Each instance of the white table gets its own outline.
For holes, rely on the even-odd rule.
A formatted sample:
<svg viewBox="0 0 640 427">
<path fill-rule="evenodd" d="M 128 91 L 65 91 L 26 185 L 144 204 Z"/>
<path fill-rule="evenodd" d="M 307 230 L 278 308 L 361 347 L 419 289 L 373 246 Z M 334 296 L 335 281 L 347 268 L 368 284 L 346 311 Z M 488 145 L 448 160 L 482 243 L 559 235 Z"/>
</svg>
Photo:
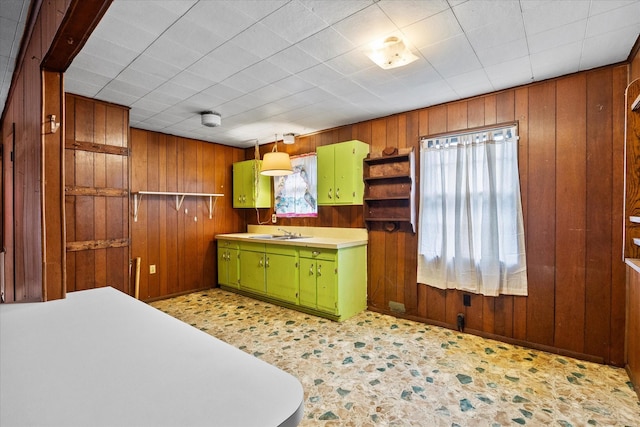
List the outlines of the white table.
<svg viewBox="0 0 640 427">
<path fill-rule="evenodd" d="M 303 416 L 303 388 L 296 378 L 203 332 L 112 288 L 101 288 L 67 294 L 67 299 L 42 303 L 0 304 L 0 425 L 9 427 L 22 425 L 51 426 L 296 426 Z"/>
</svg>

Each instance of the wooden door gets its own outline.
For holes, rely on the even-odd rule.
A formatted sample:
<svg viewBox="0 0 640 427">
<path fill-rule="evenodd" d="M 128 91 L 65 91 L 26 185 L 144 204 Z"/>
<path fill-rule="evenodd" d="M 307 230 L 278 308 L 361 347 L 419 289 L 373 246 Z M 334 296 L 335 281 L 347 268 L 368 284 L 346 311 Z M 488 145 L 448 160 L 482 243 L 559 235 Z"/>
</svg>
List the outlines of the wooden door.
<svg viewBox="0 0 640 427">
<path fill-rule="evenodd" d="M 65 179 L 67 274 L 67 290 L 72 291 L 110 286 L 132 295 L 132 287 L 130 283 L 129 224 L 129 184 L 128 109 L 67 94 L 67 110 L 65 156 Z"/>
</svg>

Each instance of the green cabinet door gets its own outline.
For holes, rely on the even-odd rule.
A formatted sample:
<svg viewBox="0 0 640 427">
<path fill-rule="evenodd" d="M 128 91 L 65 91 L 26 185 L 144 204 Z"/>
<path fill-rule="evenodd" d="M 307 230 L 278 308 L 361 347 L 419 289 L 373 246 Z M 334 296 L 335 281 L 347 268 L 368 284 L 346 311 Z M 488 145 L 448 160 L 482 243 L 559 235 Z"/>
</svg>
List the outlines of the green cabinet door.
<svg viewBox="0 0 640 427">
<path fill-rule="evenodd" d="M 271 205 L 271 182 L 268 176 L 260 175 L 259 172 L 261 162 L 254 160 L 246 160 L 248 161 L 238 162 L 233 164 L 233 208 L 269 208 Z"/>
<path fill-rule="evenodd" d="M 363 203 L 364 187 L 362 169 L 362 162 L 369 152 L 369 144 L 356 140 L 324 146 L 317 147 L 318 191 L 318 205 L 357 205 Z"/>
<path fill-rule="evenodd" d="M 326 146 L 320 146 L 316 148 L 317 158 L 317 186 L 318 196 L 317 201 L 318 205 L 331 205 L 335 204 L 334 199 L 334 164 L 334 145 L 328 145 Z"/>
<path fill-rule="evenodd" d="M 299 282 L 299 301 L 300 305 L 308 308 L 315 309 L 317 308 L 317 298 L 316 275 L 316 262 L 314 259 L 306 258 L 300 258 L 299 266 L 300 265 L 299 273 L 300 271 Z"/>
<path fill-rule="evenodd" d="M 239 269 L 239 265 L 237 243 L 224 240 L 218 240 L 218 284 L 238 288 Z"/>
<path fill-rule="evenodd" d="M 245 290 L 262 294 L 266 294 L 265 271 L 265 253 L 245 250 L 240 250 L 240 260 L 241 276 L 239 282 L 239 288 Z"/>
<path fill-rule="evenodd" d="M 332 261 L 322 260 L 317 260 L 316 273 L 317 303 L 317 309 L 332 314 L 338 314 L 337 287 L 337 272 L 335 267 L 336 263 Z"/>
<path fill-rule="evenodd" d="M 265 261 L 266 281 L 266 291 L 268 296 L 281 300 L 297 304 L 299 295 L 298 264 L 296 256 L 277 254 L 267 252 Z"/>
</svg>

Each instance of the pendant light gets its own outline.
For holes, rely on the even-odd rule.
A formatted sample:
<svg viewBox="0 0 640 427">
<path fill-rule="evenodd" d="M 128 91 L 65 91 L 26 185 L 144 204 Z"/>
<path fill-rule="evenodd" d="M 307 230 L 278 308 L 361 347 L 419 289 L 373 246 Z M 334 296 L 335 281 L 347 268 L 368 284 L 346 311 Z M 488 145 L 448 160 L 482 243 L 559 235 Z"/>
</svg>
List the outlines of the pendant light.
<svg viewBox="0 0 640 427">
<path fill-rule="evenodd" d="M 270 176 L 278 176 L 289 175 L 293 173 L 289 154 L 285 152 L 277 152 L 277 133 L 276 135 L 272 151 L 264 154 L 260 174 Z"/>
</svg>

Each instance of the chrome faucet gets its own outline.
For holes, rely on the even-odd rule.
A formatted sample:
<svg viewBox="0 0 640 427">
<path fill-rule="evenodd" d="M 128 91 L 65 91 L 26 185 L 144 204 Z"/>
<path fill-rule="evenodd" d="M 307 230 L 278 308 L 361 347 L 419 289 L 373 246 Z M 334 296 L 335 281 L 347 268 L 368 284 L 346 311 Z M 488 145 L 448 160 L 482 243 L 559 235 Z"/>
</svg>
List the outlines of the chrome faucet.
<svg viewBox="0 0 640 427">
<path fill-rule="evenodd" d="M 291 237 L 295 237 L 297 235 L 294 233 L 281 228 L 278 228 L 278 231 L 280 231 L 284 233 L 284 235 Z"/>
</svg>

